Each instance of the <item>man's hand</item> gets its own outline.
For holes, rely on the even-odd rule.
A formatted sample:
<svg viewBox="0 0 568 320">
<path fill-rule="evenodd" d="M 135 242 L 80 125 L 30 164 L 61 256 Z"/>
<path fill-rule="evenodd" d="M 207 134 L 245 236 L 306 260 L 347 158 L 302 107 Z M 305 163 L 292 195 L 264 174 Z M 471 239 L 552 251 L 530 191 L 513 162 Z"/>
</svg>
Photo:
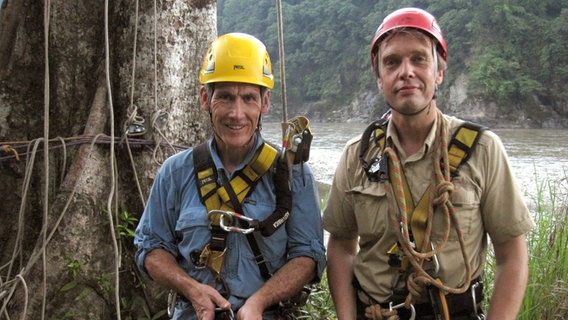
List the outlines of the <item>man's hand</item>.
<svg viewBox="0 0 568 320">
<path fill-rule="evenodd" d="M 221 296 L 219 292 L 214 288 L 210 286 L 199 283 L 189 291 L 187 298 L 195 309 L 198 319 L 203 320 L 215 320 L 215 308 L 229 309 L 231 305 L 225 298 Z"/>
<path fill-rule="evenodd" d="M 236 320 L 262 320 L 263 309 L 262 306 L 253 302 L 249 303 L 248 304 L 248 300 L 239 310 L 236 316 Z"/>
<path fill-rule="evenodd" d="M 168 251 L 161 249 L 155 249 L 147 254 L 145 261 L 145 266 L 152 279 L 163 286 L 171 288 L 183 296 L 193 305 L 199 320 L 215 320 L 215 308 L 229 309 L 231 305 L 216 289 L 208 285 L 202 284 L 189 276 L 178 264 L 174 257 Z"/>
</svg>

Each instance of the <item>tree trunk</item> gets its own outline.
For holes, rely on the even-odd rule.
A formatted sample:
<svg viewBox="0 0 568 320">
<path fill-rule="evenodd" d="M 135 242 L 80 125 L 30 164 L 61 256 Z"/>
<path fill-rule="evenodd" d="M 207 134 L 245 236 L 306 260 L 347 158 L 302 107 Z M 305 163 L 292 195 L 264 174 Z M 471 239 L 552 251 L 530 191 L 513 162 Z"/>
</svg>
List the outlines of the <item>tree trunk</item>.
<svg viewBox="0 0 568 320">
<path fill-rule="evenodd" d="M 210 133 L 210 118 L 199 109 L 198 73 L 203 55 L 216 34 L 216 2 L 212 0 L 109 1 L 67 0 L 47 0 L 42 3 L 29 0 L 4 0 L 0 15 L 0 167 L 0 244 L 0 318 L 13 319 L 72 318 L 76 319 L 151 318 L 164 310 L 163 300 L 155 299 L 160 289 L 148 283 L 143 287 L 133 262 L 132 231 L 142 211 L 154 175 L 162 160 L 181 149 L 203 141 Z"/>
</svg>

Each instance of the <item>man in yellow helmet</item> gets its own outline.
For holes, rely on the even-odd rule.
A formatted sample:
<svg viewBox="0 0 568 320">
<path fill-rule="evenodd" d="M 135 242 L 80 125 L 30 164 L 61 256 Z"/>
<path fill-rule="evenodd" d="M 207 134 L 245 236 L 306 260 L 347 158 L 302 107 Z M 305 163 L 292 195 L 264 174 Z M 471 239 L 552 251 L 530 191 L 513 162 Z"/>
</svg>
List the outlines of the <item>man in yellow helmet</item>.
<svg viewBox="0 0 568 320">
<path fill-rule="evenodd" d="M 483 298 L 483 277 L 489 237 L 493 245 L 496 263 L 494 288 L 486 319 L 515 320 L 523 298 L 528 276 L 528 258 L 525 235 L 534 225 L 499 138 L 489 130 L 481 131 L 478 126 L 441 113 L 437 106 L 436 92 L 443 79 L 448 55 L 445 41 L 437 21 L 430 13 L 418 8 L 402 8 L 388 15 L 377 30 L 371 44 L 371 65 L 378 86 L 383 92 L 391 113 L 373 123 L 363 135 L 348 142 L 336 171 L 323 216 L 324 227 L 330 234 L 328 245 L 328 277 L 331 291 L 339 319 L 409 319 L 480 320 L 486 318 L 481 306 Z"/>
<path fill-rule="evenodd" d="M 263 43 L 249 34 L 231 33 L 219 37 L 211 45 L 205 57 L 200 75 L 201 86 L 200 93 L 202 109 L 210 114 L 214 132 L 206 144 L 179 153 L 166 160 L 157 175 L 146 207 L 136 232 L 135 243 L 138 248 L 136 260 L 141 272 L 157 282 L 177 292 L 173 317 L 177 319 L 282 319 L 284 302 L 301 293 L 306 284 L 319 280 L 325 265 L 325 252 L 317 189 L 311 169 L 306 163 L 289 167 L 277 148 L 265 142 L 260 133 L 261 115 L 269 110 L 270 91 L 274 83 L 269 56 Z"/>
</svg>

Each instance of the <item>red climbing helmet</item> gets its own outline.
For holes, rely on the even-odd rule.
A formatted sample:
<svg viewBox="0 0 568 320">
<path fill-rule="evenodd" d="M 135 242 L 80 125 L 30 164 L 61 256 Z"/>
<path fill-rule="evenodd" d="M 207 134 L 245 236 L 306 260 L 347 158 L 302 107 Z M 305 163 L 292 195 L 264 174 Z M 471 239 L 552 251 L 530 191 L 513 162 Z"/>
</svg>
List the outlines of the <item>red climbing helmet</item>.
<svg viewBox="0 0 568 320">
<path fill-rule="evenodd" d="M 437 49 L 443 59 L 447 62 L 447 47 L 440 28 L 434 16 L 424 10 L 417 8 L 403 8 L 393 12 L 385 17 L 383 21 L 376 31 L 376 32 L 371 43 L 371 62 L 374 70 L 376 70 L 376 56 L 379 44 L 384 38 L 389 31 L 399 28 L 415 28 L 425 32 L 437 41 Z"/>
</svg>

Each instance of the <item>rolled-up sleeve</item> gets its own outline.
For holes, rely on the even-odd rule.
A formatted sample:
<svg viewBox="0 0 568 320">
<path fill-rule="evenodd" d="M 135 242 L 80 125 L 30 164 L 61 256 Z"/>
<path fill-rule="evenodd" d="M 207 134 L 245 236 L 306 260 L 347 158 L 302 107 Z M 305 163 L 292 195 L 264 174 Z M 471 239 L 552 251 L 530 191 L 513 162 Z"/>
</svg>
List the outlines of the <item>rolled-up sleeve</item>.
<svg viewBox="0 0 568 320">
<path fill-rule="evenodd" d="M 159 170 L 155 179 L 144 211 L 135 232 L 134 243 L 137 248 L 135 259 L 138 268 L 144 277 L 150 278 L 144 266 L 144 261 L 147 254 L 151 251 L 158 248 L 164 249 L 177 258 L 180 255 L 177 247 L 175 229 L 177 218 L 179 215 L 176 205 L 175 192 L 170 192 L 173 188 L 174 181 L 171 177 L 174 171 L 167 160 Z"/>
<path fill-rule="evenodd" d="M 323 242 L 323 231 L 319 198 L 317 188 L 313 174 L 310 167 L 304 163 L 303 168 L 298 165 L 292 167 L 293 173 L 292 189 L 293 193 L 291 214 L 287 224 L 287 231 L 289 236 L 288 245 L 288 259 L 302 256 L 311 258 L 317 263 L 317 278 L 313 281 L 319 281 L 326 266 L 325 249 Z"/>
</svg>

